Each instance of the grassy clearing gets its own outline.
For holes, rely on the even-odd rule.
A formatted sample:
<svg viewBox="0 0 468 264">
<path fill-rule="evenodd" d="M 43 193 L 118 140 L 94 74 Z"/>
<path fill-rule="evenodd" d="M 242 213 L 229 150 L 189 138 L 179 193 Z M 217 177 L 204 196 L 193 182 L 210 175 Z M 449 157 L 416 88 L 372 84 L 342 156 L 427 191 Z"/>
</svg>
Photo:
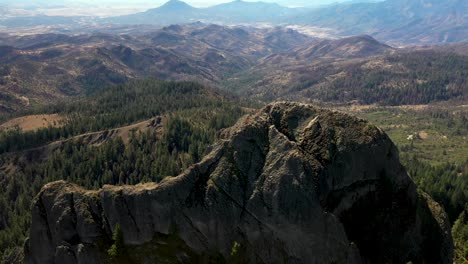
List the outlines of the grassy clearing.
<svg viewBox="0 0 468 264">
<path fill-rule="evenodd" d="M 399 148 L 401 153 L 416 157 L 421 160 L 428 162 L 432 165 L 440 165 L 448 162 L 451 163 L 460 164 L 468 159 L 468 108 L 463 106 L 429 106 L 407 107 L 379 107 L 356 108 L 340 108 L 339 111 L 344 111 L 365 119 L 384 129 Z"/>
</svg>

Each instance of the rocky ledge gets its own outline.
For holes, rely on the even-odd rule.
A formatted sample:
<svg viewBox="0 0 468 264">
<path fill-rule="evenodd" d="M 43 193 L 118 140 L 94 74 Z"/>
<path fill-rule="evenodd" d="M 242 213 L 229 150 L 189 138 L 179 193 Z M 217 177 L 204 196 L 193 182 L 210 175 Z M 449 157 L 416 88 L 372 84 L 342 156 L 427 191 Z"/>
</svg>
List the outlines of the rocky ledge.
<svg viewBox="0 0 468 264">
<path fill-rule="evenodd" d="M 453 247 L 448 221 L 443 209 L 425 194 L 418 194 L 415 185 L 399 161 L 397 148 L 383 131 L 365 121 L 344 114 L 295 103 L 276 103 L 266 107 L 254 115 L 245 117 L 233 127 L 222 132 L 221 139 L 204 159 L 176 177 L 168 177 L 159 184 L 153 183 L 130 186 L 105 186 L 99 191 L 87 191 L 73 184 L 61 181 L 47 184 L 33 202 L 30 237 L 25 246 L 26 262 L 33 263 L 314 263 L 451 263 Z M 117 226 L 121 227 L 126 252 L 120 259 L 110 258 L 107 252 L 113 242 L 111 237 Z"/>
</svg>

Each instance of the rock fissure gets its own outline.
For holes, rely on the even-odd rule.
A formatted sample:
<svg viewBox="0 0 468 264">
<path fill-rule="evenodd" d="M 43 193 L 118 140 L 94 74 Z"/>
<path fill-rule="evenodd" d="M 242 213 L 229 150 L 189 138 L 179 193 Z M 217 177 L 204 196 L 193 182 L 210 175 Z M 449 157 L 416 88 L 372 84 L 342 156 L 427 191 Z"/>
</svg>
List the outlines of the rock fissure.
<svg viewBox="0 0 468 264">
<path fill-rule="evenodd" d="M 69 243 L 72 245 L 78 245 L 81 240 L 79 236 L 79 234 L 76 229 L 77 229 L 77 215 L 75 207 L 75 203 L 74 199 L 75 195 L 73 193 L 70 195 L 69 202 L 70 203 L 69 205 L 71 213 L 71 218 L 72 224 L 74 228 L 74 233 L 72 237 L 69 240 L 65 241 Z"/>
<path fill-rule="evenodd" d="M 257 223 L 264 225 L 262 224 L 264 224 L 256 215 L 252 213 L 242 204 L 241 204 L 231 195 L 222 187 L 219 184 L 218 185 L 214 179 L 213 182 L 216 186 L 221 192 L 223 194 L 228 197 L 231 202 L 232 202 L 238 207 L 242 210 L 240 215 L 242 215 L 242 212 L 245 212 L 257 221 Z"/>
<path fill-rule="evenodd" d="M 123 197 L 122 195 L 122 201 L 127 212 L 128 218 L 129 216 L 135 228 L 137 233 L 136 236 L 140 236 L 139 235 L 141 232 L 138 225 L 134 215 L 132 213 L 129 206 L 128 205 L 126 197 Z"/>
<path fill-rule="evenodd" d="M 150 183 L 134 186 L 107 186 L 99 192 L 90 192 L 63 181 L 46 185 L 34 201 L 29 244 L 25 251 L 28 263 L 35 264 L 52 263 L 69 264 L 102 262 L 99 256 L 107 256 L 106 252 L 99 252 L 98 244 L 112 235 L 111 226 L 121 224 L 123 234 L 130 236 L 131 247 L 138 252 L 139 247 L 155 249 L 141 255 L 128 254 L 129 260 L 138 260 L 147 263 L 155 259 L 179 257 L 180 263 L 191 263 L 184 257 L 189 252 L 197 252 L 200 256 L 229 255 L 235 241 L 242 243 L 239 256 L 245 264 L 263 263 L 296 264 L 319 263 L 348 263 L 352 264 L 371 263 L 451 263 L 453 243 L 445 213 L 428 196 L 421 200 L 414 184 L 399 161 L 397 149 L 383 131 L 359 119 L 340 113 L 319 109 L 309 105 L 282 102 L 269 105 L 257 113 L 242 119 L 233 127 L 222 132 L 223 138 L 202 161 L 176 177 L 168 177 L 159 184 Z M 74 215 L 79 219 L 91 219 L 78 233 L 78 246 L 70 246 L 59 238 L 74 231 L 77 225 L 60 224 L 59 219 L 72 219 Z M 159 234 L 169 234 L 175 238 L 162 243 L 151 244 L 151 239 Z M 157 249 L 175 245 L 169 257 Z M 73 210 L 65 209 L 71 193 L 74 197 Z M 60 263 L 53 255 L 56 251 L 61 253 Z M 431 241 L 431 237 L 438 237 L 437 241 Z M 210 263 L 207 258 L 200 263 Z"/>
<path fill-rule="evenodd" d="M 202 243 L 204 248 L 208 250 L 210 249 L 208 244 L 207 241 L 209 241 L 208 237 L 207 237 L 200 231 L 198 227 L 196 227 L 190 218 L 186 213 L 182 212 L 182 215 L 191 228 L 196 231 L 196 234 L 202 238 L 197 239 Z"/>
</svg>

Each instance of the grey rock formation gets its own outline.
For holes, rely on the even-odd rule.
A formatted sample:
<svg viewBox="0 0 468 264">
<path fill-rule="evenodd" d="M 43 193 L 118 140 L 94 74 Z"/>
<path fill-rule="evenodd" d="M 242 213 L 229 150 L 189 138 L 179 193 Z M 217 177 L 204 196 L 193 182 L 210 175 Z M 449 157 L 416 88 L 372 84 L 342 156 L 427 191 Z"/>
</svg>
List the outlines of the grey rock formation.
<svg viewBox="0 0 468 264">
<path fill-rule="evenodd" d="M 119 223 L 127 249 L 125 261 L 129 263 L 380 263 L 451 263 L 453 248 L 449 225 L 444 210 L 424 194 L 418 194 L 414 184 L 399 161 L 397 149 L 384 132 L 362 120 L 344 114 L 316 108 L 308 105 L 289 103 L 276 103 L 266 107 L 258 113 L 244 118 L 233 127 L 222 132 L 220 141 L 204 159 L 177 177 L 170 177 L 158 184 L 154 183 L 131 186 L 104 186 L 100 191 L 87 191 L 75 185 L 61 181 L 46 185 L 34 201 L 30 238 L 25 248 L 27 263 L 100 263 L 113 262 L 107 255 L 113 231 Z"/>
</svg>

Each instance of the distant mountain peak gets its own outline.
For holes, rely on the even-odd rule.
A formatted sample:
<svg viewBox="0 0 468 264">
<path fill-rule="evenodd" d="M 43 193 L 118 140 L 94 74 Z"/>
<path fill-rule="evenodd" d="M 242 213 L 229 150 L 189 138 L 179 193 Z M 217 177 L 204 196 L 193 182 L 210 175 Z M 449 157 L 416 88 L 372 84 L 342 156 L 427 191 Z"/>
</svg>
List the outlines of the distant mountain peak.
<svg viewBox="0 0 468 264">
<path fill-rule="evenodd" d="M 237 6 L 242 5 L 242 6 L 246 5 L 251 6 L 282 6 L 276 3 L 273 3 L 261 1 L 256 1 L 252 2 L 241 0 L 235 0 L 233 1 L 217 5 L 218 6 Z"/>
<path fill-rule="evenodd" d="M 180 0 L 171 0 L 167 1 L 164 5 L 173 4 L 186 4 L 186 3 Z"/>
<path fill-rule="evenodd" d="M 171 0 L 167 2 L 160 7 L 159 8 L 159 9 L 168 10 L 190 10 L 195 8 L 185 2 L 180 0 Z"/>
</svg>

